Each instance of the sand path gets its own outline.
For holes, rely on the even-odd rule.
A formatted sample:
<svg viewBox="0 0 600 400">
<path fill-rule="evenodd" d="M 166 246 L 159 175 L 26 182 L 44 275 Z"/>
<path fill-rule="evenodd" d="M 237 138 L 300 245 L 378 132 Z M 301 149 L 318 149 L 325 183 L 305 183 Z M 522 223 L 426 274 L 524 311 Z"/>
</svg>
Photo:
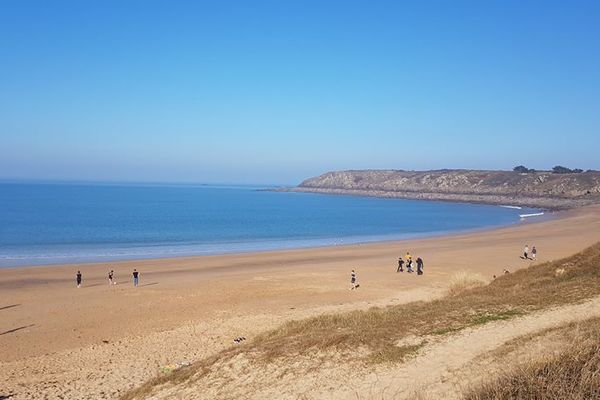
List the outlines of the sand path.
<svg viewBox="0 0 600 400">
<path fill-rule="evenodd" d="M 584 303 L 565 306 L 507 321 L 501 321 L 490 323 L 478 328 L 470 328 L 424 347 L 417 357 L 385 373 L 380 372 L 367 375 L 355 383 L 350 390 L 343 390 L 332 394 L 334 398 L 357 399 L 356 393 L 360 394 L 359 398 L 398 399 L 414 398 L 415 393 L 425 393 L 426 398 L 459 399 L 463 389 L 477 380 L 492 376 L 487 374 L 495 370 L 495 366 L 491 365 L 485 368 L 481 362 L 473 363 L 477 358 L 496 349 L 508 341 L 532 333 L 586 319 L 600 316 L 600 296 Z"/>
</svg>

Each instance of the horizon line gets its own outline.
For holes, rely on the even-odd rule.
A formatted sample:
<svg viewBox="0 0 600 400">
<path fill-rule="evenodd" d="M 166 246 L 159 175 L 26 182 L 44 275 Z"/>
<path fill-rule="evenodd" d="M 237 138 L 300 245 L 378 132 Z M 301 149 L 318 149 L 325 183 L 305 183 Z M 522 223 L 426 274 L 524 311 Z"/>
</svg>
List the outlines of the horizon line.
<svg viewBox="0 0 600 400">
<path fill-rule="evenodd" d="M 14 178 L 0 177 L 0 184 L 16 184 L 20 183 L 31 184 L 52 184 L 75 185 L 79 184 L 84 185 L 90 185 L 107 186 L 111 185 L 154 186 L 188 186 L 192 187 L 211 186 L 229 186 L 258 187 L 266 186 L 273 187 L 284 187 L 297 186 L 297 184 L 267 183 L 250 183 L 228 182 L 202 182 L 162 181 L 108 180 L 82 179 L 55 179 L 33 178 Z"/>
</svg>

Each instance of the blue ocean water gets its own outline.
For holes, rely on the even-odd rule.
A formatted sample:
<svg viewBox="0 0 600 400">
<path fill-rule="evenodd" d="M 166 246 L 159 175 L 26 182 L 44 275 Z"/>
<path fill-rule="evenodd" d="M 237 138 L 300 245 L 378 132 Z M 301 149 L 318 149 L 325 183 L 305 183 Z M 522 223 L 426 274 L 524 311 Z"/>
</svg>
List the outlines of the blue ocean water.
<svg viewBox="0 0 600 400">
<path fill-rule="evenodd" d="M 0 183 L 0 266 L 13 266 L 166 257 L 335 245 L 433 235 L 515 223 L 519 222 L 518 214 L 532 210 L 518 210 L 494 206 L 454 203 L 262 191 L 257 187 L 137 185 L 60 184 Z"/>
</svg>

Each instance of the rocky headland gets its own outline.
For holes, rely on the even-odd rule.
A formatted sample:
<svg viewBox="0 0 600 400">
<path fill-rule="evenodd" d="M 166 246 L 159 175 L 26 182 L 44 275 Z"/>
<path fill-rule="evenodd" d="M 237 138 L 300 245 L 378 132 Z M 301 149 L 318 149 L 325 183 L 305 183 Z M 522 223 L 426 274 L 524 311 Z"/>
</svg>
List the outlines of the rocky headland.
<svg viewBox="0 0 600 400">
<path fill-rule="evenodd" d="M 350 170 L 328 172 L 319 176 L 307 179 L 295 188 L 285 189 L 289 191 L 396 198 L 450 201 L 505 205 L 514 205 L 556 210 L 573 208 L 600 202 L 600 172 L 594 171 L 560 174 L 547 171 L 522 173 L 511 171 L 453 170 L 415 171 L 390 170 Z"/>
</svg>

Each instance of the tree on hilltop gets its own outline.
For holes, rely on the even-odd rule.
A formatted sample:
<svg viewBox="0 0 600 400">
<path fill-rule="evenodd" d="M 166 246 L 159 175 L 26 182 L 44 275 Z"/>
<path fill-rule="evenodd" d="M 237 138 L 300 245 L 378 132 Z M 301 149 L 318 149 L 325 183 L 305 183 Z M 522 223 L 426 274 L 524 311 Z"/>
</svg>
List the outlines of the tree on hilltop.
<svg viewBox="0 0 600 400">
<path fill-rule="evenodd" d="M 515 172 L 522 173 L 530 173 L 535 172 L 535 169 L 529 169 L 526 167 L 522 165 L 520 165 L 513 168 L 514 173 Z"/>
<path fill-rule="evenodd" d="M 558 174 L 578 173 L 584 172 L 583 171 L 583 170 L 578 168 L 576 169 L 570 169 L 563 166 L 555 166 L 554 168 L 553 166 L 552 172 Z"/>
</svg>

